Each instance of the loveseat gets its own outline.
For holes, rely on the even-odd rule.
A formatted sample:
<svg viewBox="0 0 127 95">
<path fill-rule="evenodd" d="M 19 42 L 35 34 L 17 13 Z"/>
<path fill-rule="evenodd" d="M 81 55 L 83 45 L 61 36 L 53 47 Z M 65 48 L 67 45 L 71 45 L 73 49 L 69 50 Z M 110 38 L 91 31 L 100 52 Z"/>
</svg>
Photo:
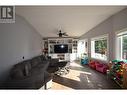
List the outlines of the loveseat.
<svg viewBox="0 0 127 95">
<path fill-rule="evenodd" d="M 9 89 L 38 89 L 42 87 L 44 87 L 45 90 L 46 88 L 46 83 L 52 79 L 52 78 L 51 74 L 47 72 L 47 69 L 49 65 L 49 61 L 44 57 L 46 56 L 40 55 L 42 56 L 37 56 L 31 59 L 27 60 L 26 60 L 15 65 L 13 67 L 10 72 L 10 74 L 9 78 L 6 83 L 6 88 Z"/>
<path fill-rule="evenodd" d="M 47 60 L 49 61 L 49 67 L 57 67 L 57 66 L 59 62 L 59 58 L 51 58 L 51 56 L 47 56 Z"/>
</svg>

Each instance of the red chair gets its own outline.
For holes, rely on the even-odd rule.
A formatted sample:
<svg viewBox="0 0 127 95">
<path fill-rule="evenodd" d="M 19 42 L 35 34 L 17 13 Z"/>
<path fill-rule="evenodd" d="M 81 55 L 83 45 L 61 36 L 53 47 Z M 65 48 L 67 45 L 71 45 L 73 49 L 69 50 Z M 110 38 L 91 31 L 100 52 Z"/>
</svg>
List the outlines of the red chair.
<svg viewBox="0 0 127 95">
<path fill-rule="evenodd" d="M 107 65 L 103 63 L 98 62 L 100 61 L 91 60 L 89 63 L 89 65 L 91 68 L 103 73 L 106 73 L 108 68 L 108 65 Z"/>
<path fill-rule="evenodd" d="M 102 63 L 98 63 L 97 65 L 96 63 L 96 70 L 100 72 L 105 73 L 107 72 L 108 66 L 106 64 Z"/>
<path fill-rule="evenodd" d="M 90 67 L 94 69 L 96 69 L 95 61 L 90 61 L 89 64 Z"/>
</svg>

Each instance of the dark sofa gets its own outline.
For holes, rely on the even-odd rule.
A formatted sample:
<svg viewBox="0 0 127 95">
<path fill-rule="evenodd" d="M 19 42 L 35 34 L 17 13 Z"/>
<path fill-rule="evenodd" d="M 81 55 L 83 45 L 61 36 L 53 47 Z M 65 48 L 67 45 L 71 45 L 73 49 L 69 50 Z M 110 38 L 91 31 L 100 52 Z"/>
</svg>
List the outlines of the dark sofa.
<svg viewBox="0 0 127 95">
<path fill-rule="evenodd" d="M 46 88 L 46 83 L 52 79 L 52 78 L 51 74 L 47 72 L 47 69 L 49 65 L 49 61 L 47 60 L 45 56 L 41 55 L 42 56 L 38 56 L 28 60 L 26 60 L 15 65 L 13 67 L 10 72 L 10 76 L 6 83 L 6 88 L 9 89 L 40 89 L 38 88 L 44 87 L 45 90 Z"/>
</svg>

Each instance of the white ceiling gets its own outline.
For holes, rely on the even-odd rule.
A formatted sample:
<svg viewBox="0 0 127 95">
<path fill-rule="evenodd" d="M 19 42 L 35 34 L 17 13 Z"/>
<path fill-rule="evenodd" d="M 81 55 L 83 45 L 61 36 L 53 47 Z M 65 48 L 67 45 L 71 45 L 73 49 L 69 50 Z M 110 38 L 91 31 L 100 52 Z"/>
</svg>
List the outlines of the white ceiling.
<svg viewBox="0 0 127 95">
<path fill-rule="evenodd" d="M 16 9 L 16 14 L 17 14 L 24 17 L 42 36 L 43 37 L 57 37 L 58 30 L 62 29 L 62 32 L 66 32 L 69 36 L 76 36 L 78 37 L 89 31 L 89 30 L 93 28 L 100 23 L 109 17 L 116 13 L 125 8 L 124 6 L 17 6 Z"/>
</svg>

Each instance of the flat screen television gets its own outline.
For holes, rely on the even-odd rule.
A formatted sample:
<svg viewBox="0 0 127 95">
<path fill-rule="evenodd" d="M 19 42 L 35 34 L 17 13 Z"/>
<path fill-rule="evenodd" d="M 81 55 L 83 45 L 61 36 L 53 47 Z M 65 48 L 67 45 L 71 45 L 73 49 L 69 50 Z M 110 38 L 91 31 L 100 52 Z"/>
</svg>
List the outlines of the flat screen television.
<svg viewBox="0 0 127 95">
<path fill-rule="evenodd" d="M 54 45 L 54 53 L 68 53 L 68 45 L 66 44 L 61 44 L 57 45 Z"/>
</svg>

